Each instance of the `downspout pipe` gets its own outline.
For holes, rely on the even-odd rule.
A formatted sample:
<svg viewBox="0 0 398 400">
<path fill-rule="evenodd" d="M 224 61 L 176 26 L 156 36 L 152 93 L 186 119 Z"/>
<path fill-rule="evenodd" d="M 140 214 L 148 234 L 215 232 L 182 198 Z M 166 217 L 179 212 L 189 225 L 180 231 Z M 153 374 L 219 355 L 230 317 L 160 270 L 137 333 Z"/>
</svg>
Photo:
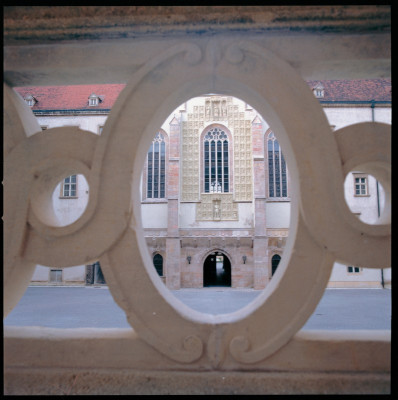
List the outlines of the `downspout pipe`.
<svg viewBox="0 0 398 400">
<path fill-rule="evenodd" d="M 380 204 L 379 187 L 379 183 L 377 179 L 376 181 L 376 185 L 377 205 L 377 210 L 378 218 L 380 218 Z M 371 106 L 372 122 L 375 122 L 375 102 L 373 99 L 371 102 Z M 381 283 L 383 290 L 385 286 L 384 277 L 384 271 L 385 270 L 381 269 Z"/>
</svg>

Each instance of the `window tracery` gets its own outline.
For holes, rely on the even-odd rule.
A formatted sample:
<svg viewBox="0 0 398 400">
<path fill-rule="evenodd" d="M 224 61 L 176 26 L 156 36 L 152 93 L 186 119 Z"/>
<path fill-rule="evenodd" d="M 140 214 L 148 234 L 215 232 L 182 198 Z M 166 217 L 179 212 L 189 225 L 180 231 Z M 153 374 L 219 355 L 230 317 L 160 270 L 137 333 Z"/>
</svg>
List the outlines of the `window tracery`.
<svg viewBox="0 0 398 400">
<path fill-rule="evenodd" d="M 269 197 L 288 197 L 288 190 L 287 169 L 286 164 L 280 145 L 273 132 L 270 132 L 267 139 L 268 165 L 268 179 Z"/>
<path fill-rule="evenodd" d="M 229 146 L 228 137 L 222 129 L 216 127 L 208 131 L 204 137 L 204 155 L 203 153 L 204 161 L 204 193 L 229 193 Z"/>
<path fill-rule="evenodd" d="M 165 187 L 166 165 L 166 145 L 164 137 L 159 131 L 155 137 L 149 149 L 147 156 L 147 198 L 165 198 Z"/>
</svg>

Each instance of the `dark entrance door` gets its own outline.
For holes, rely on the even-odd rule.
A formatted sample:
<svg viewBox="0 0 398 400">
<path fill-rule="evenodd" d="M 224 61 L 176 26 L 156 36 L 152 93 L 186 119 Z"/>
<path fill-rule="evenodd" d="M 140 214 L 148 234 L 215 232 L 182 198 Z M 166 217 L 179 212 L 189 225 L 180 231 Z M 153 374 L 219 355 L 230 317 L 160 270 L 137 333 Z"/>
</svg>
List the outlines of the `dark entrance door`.
<svg viewBox="0 0 398 400">
<path fill-rule="evenodd" d="M 230 261 L 227 256 L 220 252 L 216 252 L 218 253 L 211 254 L 207 257 L 204 263 L 203 270 L 203 287 L 216 286 L 220 286 L 231 287 L 231 266 Z"/>
<path fill-rule="evenodd" d="M 106 283 L 99 262 L 97 262 L 89 266 L 88 264 L 86 267 L 86 284 L 104 284 Z"/>
<path fill-rule="evenodd" d="M 272 275 L 274 275 L 274 273 L 275 273 L 281 259 L 282 258 L 278 255 L 274 255 L 271 260 L 272 271 Z"/>
</svg>

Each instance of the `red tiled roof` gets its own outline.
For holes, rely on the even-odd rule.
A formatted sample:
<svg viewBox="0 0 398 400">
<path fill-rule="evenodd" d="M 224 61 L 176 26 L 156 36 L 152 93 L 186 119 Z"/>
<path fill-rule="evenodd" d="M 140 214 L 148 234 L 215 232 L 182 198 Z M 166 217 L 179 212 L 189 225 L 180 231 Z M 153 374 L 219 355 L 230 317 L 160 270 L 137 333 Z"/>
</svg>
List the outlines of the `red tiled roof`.
<svg viewBox="0 0 398 400">
<path fill-rule="evenodd" d="M 322 101 L 369 101 L 373 100 L 378 101 L 391 101 L 391 90 L 392 88 L 390 79 L 377 79 L 373 80 L 339 80 L 317 81 L 307 81 L 310 88 L 314 88 L 320 82 L 324 88 L 324 97 L 319 99 Z"/>
<path fill-rule="evenodd" d="M 84 85 L 62 86 L 19 87 L 14 89 L 23 97 L 31 94 L 37 101 L 32 108 L 34 110 L 77 110 L 88 109 L 92 110 L 111 109 L 115 102 L 118 96 L 125 86 L 124 84 L 101 84 L 96 85 Z M 98 106 L 88 106 L 88 97 L 93 93 L 103 99 Z"/>
<path fill-rule="evenodd" d="M 34 87 L 18 87 L 14 89 L 23 97 L 31 94 L 37 101 L 32 108 L 34 110 L 81 110 L 88 109 L 92 110 L 111 109 L 118 96 L 125 86 L 124 84 L 102 84 L 99 85 L 48 86 Z M 378 101 L 391 101 L 391 80 L 387 79 L 377 79 L 373 80 L 345 80 L 311 81 L 307 82 L 310 88 L 314 88 L 317 84 L 321 83 L 324 88 L 324 97 L 319 100 L 324 101 L 369 101 L 373 100 Z M 101 97 L 104 100 L 97 106 L 90 107 L 88 104 L 88 97 L 93 93 Z"/>
</svg>

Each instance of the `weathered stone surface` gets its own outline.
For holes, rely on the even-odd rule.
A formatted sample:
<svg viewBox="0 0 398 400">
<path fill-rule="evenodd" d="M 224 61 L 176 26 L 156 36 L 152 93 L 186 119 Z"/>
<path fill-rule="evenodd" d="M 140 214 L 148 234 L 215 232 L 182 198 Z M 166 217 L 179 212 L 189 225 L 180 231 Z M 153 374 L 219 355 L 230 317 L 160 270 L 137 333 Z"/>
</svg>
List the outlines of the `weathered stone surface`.
<svg viewBox="0 0 398 400">
<path fill-rule="evenodd" d="M 293 29 L 302 26 L 303 36 L 275 30 L 266 38 L 259 37 L 250 16 L 239 16 L 238 24 L 247 21 L 247 37 L 242 42 L 224 32 L 218 37 L 209 35 L 211 25 L 198 40 L 170 35 L 151 40 L 123 41 L 119 32 L 104 27 L 103 21 L 88 31 L 83 27 L 94 10 L 104 14 L 106 9 L 63 7 L 41 8 L 10 7 L 6 11 L 5 81 L 11 86 L 90 81 L 129 82 L 121 94 L 98 138 L 87 132 L 85 142 L 65 139 L 77 130 L 66 127 L 31 135 L 34 124 L 23 103 L 9 99 L 5 112 L 16 117 L 8 119 L 5 147 L 7 151 L 4 170 L 6 255 L 4 265 L 5 313 L 13 308 L 29 283 L 33 264 L 52 265 L 56 259 L 62 269 L 98 258 L 113 296 L 135 331 L 44 330 L 39 328 L 5 329 L 5 385 L 7 394 L 93 394 L 314 393 L 388 393 L 390 378 L 390 332 L 371 332 L 327 333 L 302 334 L 298 331 L 313 312 L 326 287 L 334 261 L 338 260 L 371 268 L 382 268 L 390 261 L 390 224 L 367 226 L 350 214 L 344 202 L 342 150 L 350 147 L 330 134 L 330 127 L 316 99 L 301 78 L 333 72 L 333 77 L 388 76 L 390 62 L 389 7 L 367 7 L 295 8 L 294 22 L 281 8 L 277 18 L 266 8 L 263 19 L 284 22 Z M 253 105 L 281 133 L 281 145 L 289 158 L 295 193 L 299 195 L 292 207 L 291 230 L 296 236 L 286 244 L 287 255 L 266 290 L 249 306 L 233 314 L 217 316 L 197 313 L 179 303 L 155 276 L 147 251 L 140 219 L 139 196 L 141 169 L 154 131 L 160 126 L 172 105 L 177 106 L 193 93 L 227 93 L 239 89 L 242 99 Z M 57 179 L 81 169 L 90 183 L 90 201 L 81 219 L 65 227 L 53 226 L 45 207 Z M 361 160 L 375 176 L 387 177 L 391 170 L 390 128 L 386 124 L 368 123 L 365 128 L 367 135 L 380 137 L 370 152 L 369 143 L 359 143 L 355 153 L 365 156 Z M 133 8 L 133 12 L 149 12 L 150 28 L 144 26 L 144 32 L 156 30 L 162 10 Z M 358 126 L 346 129 L 351 139 L 356 137 Z M 227 15 L 226 27 L 232 28 L 232 14 Z M 348 150 L 346 163 L 355 163 Z M 172 272 L 172 285 L 181 279 Z M 119 13 L 123 9 L 109 8 L 109 13 Z M 339 33 L 329 27 L 332 20 Z M 179 242 L 170 245 L 177 252 Z M 213 22 L 210 9 L 208 24 Z M 57 41 L 48 45 L 49 37 Z"/>
</svg>

